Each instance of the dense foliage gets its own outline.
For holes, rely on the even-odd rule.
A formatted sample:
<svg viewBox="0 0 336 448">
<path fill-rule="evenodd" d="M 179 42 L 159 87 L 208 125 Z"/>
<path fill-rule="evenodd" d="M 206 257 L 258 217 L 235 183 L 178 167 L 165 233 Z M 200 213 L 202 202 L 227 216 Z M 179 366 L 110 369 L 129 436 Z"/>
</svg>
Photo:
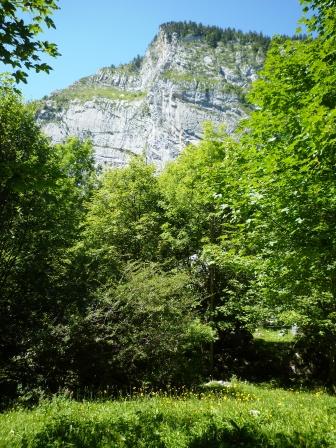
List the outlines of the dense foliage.
<svg viewBox="0 0 336 448">
<path fill-rule="evenodd" d="M 122 281 L 103 290 L 96 294 L 81 325 L 76 349 L 79 353 L 75 357 L 79 363 L 78 370 L 81 385 L 102 390 L 111 385 L 122 388 L 129 384 L 138 385 L 145 381 L 163 387 L 169 384 L 188 384 L 195 381 L 200 381 L 205 371 L 205 362 L 207 358 L 207 345 L 213 340 L 214 335 L 212 329 L 201 321 L 202 315 L 198 312 L 199 298 L 186 272 L 179 270 L 166 272 L 154 263 L 145 265 L 141 264 L 128 264 L 124 271 L 124 277 Z M 201 351 L 203 358 L 199 356 Z M 73 353 L 68 354 L 73 357 Z"/>
<path fill-rule="evenodd" d="M 237 245 L 237 235 L 242 219 L 227 202 L 234 196 L 239 195 L 239 187 L 236 171 L 237 142 L 229 138 L 221 131 L 215 132 L 209 124 L 205 128 L 204 140 L 198 145 L 187 147 L 180 157 L 165 170 L 160 177 L 160 183 L 164 198 L 162 203 L 165 211 L 166 220 L 162 227 L 162 244 L 166 258 L 170 257 L 177 263 L 190 266 L 203 298 L 203 311 L 218 333 L 218 340 L 212 349 L 211 362 L 216 364 L 218 372 L 227 372 L 226 359 L 230 351 L 229 347 L 234 345 L 235 358 L 240 353 L 246 341 L 247 315 L 250 300 L 248 286 L 254 275 L 253 261 L 247 257 L 240 257 L 240 249 Z"/>
<path fill-rule="evenodd" d="M 334 50 L 335 46 L 335 34 L 331 32 L 335 22 L 335 15 L 328 9 L 325 16 L 324 2 L 319 2 L 321 13 L 318 17 L 308 19 L 311 26 L 320 30 L 320 35 L 303 42 L 273 42 L 260 79 L 253 86 L 250 98 L 259 108 L 248 121 L 249 132 L 242 136 L 241 147 L 247 162 L 243 167 L 248 176 L 242 176 L 246 189 L 246 204 L 251 210 L 248 233 L 253 249 L 263 261 L 263 274 L 259 281 L 259 294 L 265 301 L 267 307 L 276 311 L 277 317 L 285 322 L 299 325 L 303 337 L 310 339 L 310 349 L 320 363 L 325 359 L 324 369 L 329 383 L 336 384 L 336 347 L 335 343 L 336 315 L 335 301 L 336 297 L 335 232 L 335 112 L 336 100 L 334 89 L 336 83 Z"/>
<path fill-rule="evenodd" d="M 8 391 L 11 386 L 23 381 L 23 376 L 29 377 L 31 369 L 36 373 L 33 361 L 50 326 L 54 327 L 62 323 L 66 315 L 72 312 L 72 304 L 67 303 L 68 291 L 63 279 L 67 270 L 67 259 L 66 252 L 75 242 L 93 182 L 92 176 L 94 171 L 91 145 L 72 139 L 63 145 L 51 146 L 47 139 L 43 136 L 35 123 L 34 114 L 29 106 L 24 106 L 16 93 L 0 92 L 0 156 L 1 160 L 0 207 L 1 219 L 0 254 L 0 297 L 1 320 L 0 331 L 2 387 Z"/>
<path fill-rule="evenodd" d="M 41 62 L 41 52 L 53 57 L 58 56 L 57 46 L 53 43 L 37 39 L 37 37 L 42 31 L 42 26 L 45 25 L 49 28 L 55 28 L 54 23 L 50 16 L 54 10 L 58 9 L 57 5 L 57 1 L 51 0 L 2 0 L 0 10 L 0 62 L 11 65 L 16 82 L 22 81 L 26 83 L 27 75 L 27 70 L 33 69 L 37 72 L 43 71 L 48 72 L 52 69 L 48 64 Z"/>
</svg>

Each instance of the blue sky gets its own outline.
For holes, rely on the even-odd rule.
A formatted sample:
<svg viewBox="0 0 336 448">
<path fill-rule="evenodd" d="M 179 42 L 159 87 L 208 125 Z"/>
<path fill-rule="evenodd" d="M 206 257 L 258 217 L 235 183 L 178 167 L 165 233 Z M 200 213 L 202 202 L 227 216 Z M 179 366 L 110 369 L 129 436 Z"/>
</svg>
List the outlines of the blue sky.
<svg viewBox="0 0 336 448">
<path fill-rule="evenodd" d="M 54 69 L 49 75 L 41 74 L 31 74 L 27 85 L 20 86 L 27 100 L 40 98 L 54 90 L 65 87 L 81 77 L 95 73 L 100 67 L 127 62 L 138 54 L 142 55 L 158 30 L 160 24 L 167 21 L 191 20 L 208 25 L 216 25 L 222 27 L 233 27 L 246 31 L 260 31 L 267 35 L 282 34 L 294 34 L 301 11 L 299 0 L 121 0 L 59 0 L 60 10 L 55 13 L 53 17 L 57 29 L 48 32 L 42 37 L 56 43 L 62 56 L 47 61 Z"/>
</svg>

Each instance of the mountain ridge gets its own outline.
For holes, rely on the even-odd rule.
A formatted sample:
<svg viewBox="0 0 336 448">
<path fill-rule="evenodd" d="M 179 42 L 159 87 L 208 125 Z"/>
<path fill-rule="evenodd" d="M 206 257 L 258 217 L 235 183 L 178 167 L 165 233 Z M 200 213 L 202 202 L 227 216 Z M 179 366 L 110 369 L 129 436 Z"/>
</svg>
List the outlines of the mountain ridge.
<svg viewBox="0 0 336 448">
<path fill-rule="evenodd" d="M 242 118 L 246 117 L 250 107 L 245 101 L 244 94 L 262 66 L 270 39 L 256 33 L 243 33 L 237 30 L 208 27 L 192 22 L 169 22 L 160 26 L 159 32 L 152 41 L 143 57 L 138 56 L 128 64 L 100 68 L 97 73 L 81 79 L 65 89 L 53 93 L 42 101 L 37 118 L 43 130 L 55 142 L 61 142 L 71 135 L 92 139 L 97 162 L 121 166 L 126 164 L 130 153 L 138 154 L 145 152 L 148 160 L 153 162 L 160 168 L 168 161 L 176 157 L 186 144 L 196 142 L 202 137 L 202 122 L 207 121 L 226 125 L 228 132 L 232 132 Z"/>
</svg>

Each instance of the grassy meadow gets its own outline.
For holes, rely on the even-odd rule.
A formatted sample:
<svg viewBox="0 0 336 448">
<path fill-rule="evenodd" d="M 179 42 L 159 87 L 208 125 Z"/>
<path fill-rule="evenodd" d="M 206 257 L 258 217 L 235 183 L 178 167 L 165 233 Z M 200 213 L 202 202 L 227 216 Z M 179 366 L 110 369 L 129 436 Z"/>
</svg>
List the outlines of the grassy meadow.
<svg viewBox="0 0 336 448">
<path fill-rule="evenodd" d="M 271 389 L 266 386 L 255 386 L 245 383 L 235 381 L 219 390 L 206 390 L 194 392 L 151 392 L 140 390 L 132 392 L 128 397 L 114 400 L 88 401 L 77 401 L 59 397 L 43 403 L 31 410 L 17 409 L 0 415 L 0 448 L 23 447 L 27 448 L 68 447 L 76 448 L 107 447 L 170 448 L 199 447 L 240 447 L 319 448 L 336 446 L 336 398 L 328 395 L 320 389 L 310 393 L 300 390 Z"/>
</svg>

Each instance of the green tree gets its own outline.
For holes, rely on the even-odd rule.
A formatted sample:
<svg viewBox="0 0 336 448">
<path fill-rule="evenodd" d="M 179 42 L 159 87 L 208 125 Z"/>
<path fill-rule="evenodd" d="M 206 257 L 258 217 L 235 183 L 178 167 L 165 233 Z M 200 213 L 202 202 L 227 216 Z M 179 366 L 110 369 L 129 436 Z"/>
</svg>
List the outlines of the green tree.
<svg viewBox="0 0 336 448">
<path fill-rule="evenodd" d="M 239 230 L 245 212 L 240 203 L 240 181 L 239 176 L 240 162 L 237 157 L 239 144 L 221 131 L 215 132 L 211 125 L 206 125 L 204 137 L 200 144 L 187 147 L 176 161 L 172 162 L 160 177 L 160 183 L 164 198 L 163 202 L 166 220 L 162 227 L 162 250 L 166 257 L 170 257 L 173 263 L 191 267 L 203 296 L 203 309 L 209 321 L 211 321 L 219 333 L 219 338 L 215 347 L 210 348 L 216 352 L 212 358 L 217 357 L 223 374 L 223 360 L 226 355 L 222 349 L 227 343 L 229 334 L 245 334 L 248 304 L 251 300 L 248 296 L 248 286 L 254 275 L 253 260 L 245 256 L 243 239 L 239 239 Z M 234 343 L 239 345 L 239 336 Z M 236 346 L 236 352 L 240 349 Z"/>
<path fill-rule="evenodd" d="M 335 39 L 335 23 L 334 10 L 336 6 L 335 0 L 300 0 L 300 2 L 303 7 L 304 16 L 301 20 L 301 23 L 305 25 L 310 33 L 315 31 L 319 33 L 320 37 L 325 37 Z"/>
<path fill-rule="evenodd" d="M 178 271 L 165 272 L 156 263 L 133 263 L 125 265 L 122 280 L 112 286 L 98 291 L 86 316 L 74 335 L 75 345 L 69 354 L 78 370 L 81 385 L 100 388 L 110 385 L 121 387 L 133 384 L 139 385 L 144 381 L 160 386 L 171 384 L 184 384 L 200 380 L 207 358 L 206 344 L 214 339 L 214 332 L 209 326 L 201 322 L 198 310 L 199 300 L 186 272 Z"/>
<path fill-rule="evenodd" d="M 42 26 L 45 25 L 49 28 L 55 28 L 54 23 L 50 16 L 57 8 L 57 0 L 2 0 L 0 10 L 0 62 L 11 66 L 13 71 L 12 73 L 17 83 L 21 81 L 26 82 L 27 76 L 27 70 L 33 69 L 37 72 L 43 71 L 48 73 L 52 69 L 48 64 L 41 62 L 41 53 L 54 57 L 59 55 L 56 45 L 47 41 L 39 40 L 38 36 L 42 31 Z"/>
<path fill-rule="evenodd" d="M 202 322 L 196 290 L 192 288 L 192 281 L 188 272 L 180 267 L 173 271 L 170 261 L 165 259 L 161 232 L 165 219 L 159 182 L 153 165 L 148 165 L 141 157 L 134 157 L 126 167 L 109 169 L 103 173 L 88 205 L 88 212 L 84 222 L 80 241 L 73 247 L 76 284 L 93 305 L 88 304 L 88 312 L 84 311 L 83 318 L 72 338 L 73 344 L 67 355 L 75 365 L 79 383 L 86 386 L 102 387 L 107 384 L 123 385 L 147 380 L 157 384 L 172 381 L 176 382 L 191 381 L 200 375 L 205 365 L 201 358 L 207 359 L 203 345 L 214 339 L 214 332 Z M 194 365 L 188 379 L 189 364 Z"/>
<path fill-rule="evenodd" d="M 251 215 L 246 222 L 251 244 L 250 249 L 263 260 L 265 271 L 256 284 L 271 310 L 286 322 L 299 324 L 302 333 L 312 339 L 315 353 L 326 362 L 325 368 L 330 383 L 336 383 L 336 317 L 335 210 L 335 111 L 336 101 L 335 90 L 336 78 L 334 50 L 335 46 L 335 8 L 328 8 L 332 2 L 318 1 L 303 1 L 304 5 L 314 7 L 316 15 L 305 22 L 311 29 L 319 32 L 319 36 L 301 41 L 274 40 L 259 79 L 253 86 L 250 98 L 258 107 L 244 126 L 248 131 L 242 138 L 242 153 L 247 163 L 244 168 L 245 200 Z"/>
<path fill-rule="evenodd" d="M 88 213 L 84 223 L 82 239 L 77 248 L 77 254 L 81 259 L 82 269 L 87 279 L 92 278 L 93 288 L 121 275 L 123 264 L 129 261 L 156 261 L 159 256 L 159 243 L 160 227 L 162 220 L 162 211 L 160 205 L 160 193 L 158 187 L 158 182 L 152 165 L 147 165 L 142 158 L 134 157 L 127 167 L 111 169 L 102 174 L 99 188 L 95 191 L 88 207 Z"/>
<path fill-rule="evenodd" d="M 29 106 L 23 105 L 20 98 L 16 93 L 1 90 L 0 95 L 0 286 L 0 309 L 1 321 L 0 339 L 1 353 L 0 366 L 3 380 L 13 379 L 13 384 L 23 379 L 21 375 L 35 375 L 29 367 L 29 354 L 33 352 L 34 344 L 40 345 L 48 326 L 56 325 L 64 320 L 64 316 L 73 308 L 66 279 L 66 273 L 68 268 L 67 251 L 75 242 L 85 209 L 85 202 L 90 194 L 94 169 L 91 145 L 73 139 L 62 145 L 52 146 L 46 137 L 42 135 L 35 121 L 33 110 Z M 6 375 L 8 368 L 11 373 Z"/>
</svg>

